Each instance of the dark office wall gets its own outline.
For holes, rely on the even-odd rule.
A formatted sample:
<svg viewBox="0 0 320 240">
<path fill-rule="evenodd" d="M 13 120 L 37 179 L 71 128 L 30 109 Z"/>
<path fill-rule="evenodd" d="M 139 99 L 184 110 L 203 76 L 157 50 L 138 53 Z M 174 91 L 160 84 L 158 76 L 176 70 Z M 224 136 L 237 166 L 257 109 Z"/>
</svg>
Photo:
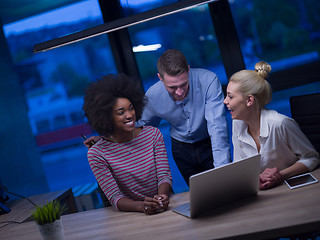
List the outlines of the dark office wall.
<svg viewBox="0 0 320 240">
<path fill-rule="evenodd" d="M 3 31 L 0 23 L 0 84 L 0 137 L 0 176 L 2 184 L 10 191 L 23 195 L 32 195 L 48 191 L 48 185 L 34 137 L 31 131 L 27 114 L 27 109 L 22 88 L 16 75 L 14 69 Z"/>
</svg>

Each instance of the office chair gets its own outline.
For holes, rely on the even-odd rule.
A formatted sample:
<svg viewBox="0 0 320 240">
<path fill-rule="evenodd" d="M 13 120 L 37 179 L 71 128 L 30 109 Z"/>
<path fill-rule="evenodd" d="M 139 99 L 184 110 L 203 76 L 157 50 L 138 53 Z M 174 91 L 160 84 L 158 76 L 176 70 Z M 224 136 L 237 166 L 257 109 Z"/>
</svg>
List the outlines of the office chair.
<svg viewBox="0 0 320 240">
<path fill-rule="evenodd" d="M 307 137 L 316 149 L 319 154 L 320 152 L 320 93 L 297 96 L 290 97 L 289 102 L 290 100 L 291 113 L 292 117 L 299 125 L 302 131 Z"/>
</svg>

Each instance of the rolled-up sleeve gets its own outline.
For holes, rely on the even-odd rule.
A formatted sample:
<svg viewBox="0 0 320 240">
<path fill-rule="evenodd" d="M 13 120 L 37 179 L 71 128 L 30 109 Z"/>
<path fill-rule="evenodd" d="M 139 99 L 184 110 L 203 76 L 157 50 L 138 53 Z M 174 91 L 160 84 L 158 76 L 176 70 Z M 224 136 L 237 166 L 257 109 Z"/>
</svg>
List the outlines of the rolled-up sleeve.
<svg viewBox="0 0 320 240">
<path fill-rule="evenodd" d="M 315 149 L 311 143 L 301 130 L 297 123 L 292 119 L 290 118 L 286 118 L 283 122 L 281 126 L 283 136 L 285 137 L 291 150 L 298 156 L 298 162 L 299 162 L 305 165 L 309 170 L 310 171 L 314 170 L 319 164 L 320 163 L 319 154 Z"/>
</svg>

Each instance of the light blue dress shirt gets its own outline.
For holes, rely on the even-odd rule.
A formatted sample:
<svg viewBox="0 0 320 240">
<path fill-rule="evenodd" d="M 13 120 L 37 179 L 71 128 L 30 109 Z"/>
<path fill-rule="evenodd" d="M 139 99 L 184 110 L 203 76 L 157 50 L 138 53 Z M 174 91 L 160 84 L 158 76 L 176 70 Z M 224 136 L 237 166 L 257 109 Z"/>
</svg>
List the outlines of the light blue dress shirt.
<svg viewBox="0 0 320 240">
<path fill-rule="evenodd" d="M 170 123 L 170 131 L 171 137 L 179 141 L 187 143 L 194 143 L 209 137 L 211 138 L 212 149 L 214 161 L 214 166 L 218 167 L 230 162 L 230 150 L 228 138 L 228 131 L 223 101 L 224 97 L 219 79 L 215 73 L 204 69 L 190 69 L 189 74 L 189 90 L 186 98 L 182 101 L 174 101 L 171 96 L 165 88 L 162 82 L 160 81 L 150 87 L 146 93 L 147 103 L 145 107 L 141 118 L 137 124 L 138 126 L 145 125 L 149 125 L 157 127 L 162 118 Z"/>
</svg>

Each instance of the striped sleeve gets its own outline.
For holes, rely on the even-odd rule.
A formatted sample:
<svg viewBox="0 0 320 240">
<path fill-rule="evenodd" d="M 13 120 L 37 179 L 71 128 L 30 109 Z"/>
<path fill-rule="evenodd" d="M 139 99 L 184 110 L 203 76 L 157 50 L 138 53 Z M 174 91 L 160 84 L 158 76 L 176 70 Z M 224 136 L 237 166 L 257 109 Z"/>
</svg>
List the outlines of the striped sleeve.
<svg viewBox="0 0 320 240">
<path fill-rule="evenodd" d="M 112 205 L 118 210 L 118 201 L 122 198 L 127 198 L 136 201 L 143 201 L 145 197 L 152 197 L 158 193 L 158 188 L 162 183 L 167 182 L 172 186 L 172 179 L 169 167 L 166 150 L 162 135 L 159 129 L 147 125 L 136 138 L 132 141 L 124 143 L 113 143 L 102 139 L 88 150 L 88 160 L 93 173 L 97 180 L 101 188 Z"/>
<path fill-rule="evenodd" d="M 120 190 L 116 181 L 107 162 L 102 156 L 102 155 L 98 149 L 92 147 L 92 148 L 89 149 L 88 154 L 88 158 L 89 164 L 96 179 L 99 185 L 103 191 L 107 198 L 113 207 L 117 208 L 117 203 L 120 199 L 124 197 Z"/>
</svg>

